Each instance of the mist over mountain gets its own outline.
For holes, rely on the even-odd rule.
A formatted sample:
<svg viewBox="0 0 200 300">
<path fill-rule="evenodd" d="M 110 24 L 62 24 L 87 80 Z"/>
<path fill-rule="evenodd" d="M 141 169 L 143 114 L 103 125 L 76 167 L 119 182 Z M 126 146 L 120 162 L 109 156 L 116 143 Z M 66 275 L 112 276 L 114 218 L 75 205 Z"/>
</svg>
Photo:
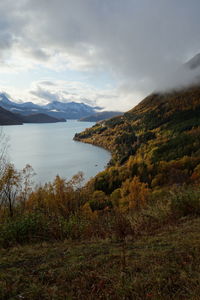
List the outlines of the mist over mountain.
<svg viewBox="0 0 200 300">
<path fill-rule="evenodd" d="M 32 102 L 31 101 L 18 103 L 12 100 L 8 94 L 3 91 L 0 95 L 0 106 L 5 109 L 13 113 L 16 113 L 21 115 L 28 116 L 37 114 L 42 115 L 47 115 L 54 118 L 59 119 L 79 119 L 83 121 L 91 121 L 96 122 L 107 119 L 120 114 L 119 112 L 115 111 L 101 111 L 103 107 L 95 106 L 95 107 L 84 103 L 80 103 L 72 101 L 70 102 L 63 102 L 49 98 L 49 103 L 45 105 L 39 105 Z M 163 92 L 169 92 L 175 90 L 180 90 L 199 83 L 200 81 L 200 53 L 198 53 L 184 63 L 166 78 L 170 74 L 166 73 L 159 81 L 160 89 L 153 91 L 158 93 Z M 22 123 L 22 120 L 18 121 Z M 164 82 L 163 80 L 167 80 Z M 44 120 L 45 123 L 45 117 Z"/>
<path fill-rule="evenodd" d="M 185 66 L 192 70 L 200 67 L 200 53 L 197 54 L 186 63 Z"/>
</svg>

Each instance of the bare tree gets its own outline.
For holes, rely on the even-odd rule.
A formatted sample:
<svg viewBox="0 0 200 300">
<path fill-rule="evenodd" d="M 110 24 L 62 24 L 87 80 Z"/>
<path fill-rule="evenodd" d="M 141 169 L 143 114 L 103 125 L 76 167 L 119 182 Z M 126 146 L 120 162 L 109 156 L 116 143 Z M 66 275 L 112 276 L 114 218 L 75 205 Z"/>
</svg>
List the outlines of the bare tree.
<svg viewBox="0 0 200 300">
<path fill-rule="evenodd" d="M 19 196 L 19 201 L 21 205 L 21 208 L 24 209 L 25 207 L 26 202 L 31 193 L 33 189 L 33 183 L 34 185 L 33 178 L 36 174 L 33 169 L 31 165 L 27 164 L 22 170 L 20 173 L 20 184 L 19 189 L 20 187 Z"/>
<path fill-rule="evenodd" d="M 3 131 L 3 129 L 1 126 L 0 131 L 0 177 L 1 177 L 5 169 L 5 167 L 8 161 L 7 153 L 9 146 L 9 142 L 8 144 L 9 139 L 8 138 Z"/>
</svg>

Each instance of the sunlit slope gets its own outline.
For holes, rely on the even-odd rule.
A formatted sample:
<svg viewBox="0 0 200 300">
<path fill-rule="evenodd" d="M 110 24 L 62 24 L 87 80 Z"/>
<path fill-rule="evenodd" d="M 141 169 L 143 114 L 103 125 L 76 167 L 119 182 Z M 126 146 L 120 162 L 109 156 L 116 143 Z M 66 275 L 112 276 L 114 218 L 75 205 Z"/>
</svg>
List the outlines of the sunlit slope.
<svg viewBox="0 0 200 300">
<path fill-rule="evenodd" d="M 75 139 L 84 142 L 90 143 L 101 146 L 111 151 L 113 155 L 111 164 L 120 168 L 126 166 L 131 168 L 131 174 L 125 176 L 125 178 L 135 176 L 139 176 L 141 180 L 147 182 L 151 185 L 152 181 L 158 174 L 163 172 L 160 165 L 162 161 L 168 164 L 173 161 L 173 165 L 168 168 L 171 170 L 175 169 L 182 170 L 184 174 L 180 174 L 183 181 L 189 178 L 200 162 L 200 86 L 196 86 L 187 89 L 160 94 L 153 94 L 147 97 L 135 107 L 121 116 L 113 118 L 95 125 L 90 129 L 88 129 L 81 133 L 75 135 Z M 138 169 L 138 164 L 142 164 L 146 174 L 141 175 Z"/>
</svg>

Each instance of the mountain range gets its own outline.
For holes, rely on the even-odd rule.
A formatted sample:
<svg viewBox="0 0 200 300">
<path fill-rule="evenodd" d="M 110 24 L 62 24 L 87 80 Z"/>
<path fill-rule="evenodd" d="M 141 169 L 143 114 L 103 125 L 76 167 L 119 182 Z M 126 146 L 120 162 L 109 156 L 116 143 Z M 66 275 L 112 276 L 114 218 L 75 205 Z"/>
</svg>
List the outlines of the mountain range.
<svg viewBox="0 0 200 300">
<path fill-rule="evenodd" d="M 17 103 L 9 99 L 9 98 L 5 93 L 1 93 L 0 96 L 0 106 L 9 111 L 14 113 L 18 113 L 22 115 L 28 115 L 41 113 L 44 114 L 57 118 L 72 119 L 78 119 L 91 115 L 96 112 L 96 110 L 100 109 L 100 107 L 94 107 L 81 103 L 71 102 L 65 103 L 57 101 L 54 101 L 46 105 L 38 105 L 31 102 Z"/>
</svg>

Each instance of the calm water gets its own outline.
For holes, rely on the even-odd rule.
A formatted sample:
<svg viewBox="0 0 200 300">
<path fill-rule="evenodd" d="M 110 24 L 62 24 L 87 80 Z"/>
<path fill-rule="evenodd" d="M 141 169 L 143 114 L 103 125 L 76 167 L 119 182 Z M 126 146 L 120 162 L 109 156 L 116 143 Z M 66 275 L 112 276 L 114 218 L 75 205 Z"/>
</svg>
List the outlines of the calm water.
<svg viewBox="0 0 200 300">
<path fill-rule="evenodd" d="M 69 179 L 79 171 L 84 172 L 84 177 L 86 180 L 103 170 L 110 159 L 110 153 L 101 148 L 97 147 L 91 145 L 73 141 L 73 137 L 76 132 L 81 132 L 86 128 L 90 127 L 94 124 L 90 122 L 85 122 L 71 121 L 71 120 L 64 123 L 42 124 L 25 124 L 21 126 L 4 126 L 3 131 L 9 138 L 9 157 L 11 162 L 14 163 L 17 169 L 22 169 L 27 163 L 31 165 L 36 173 L 35 180 L 36 183 L 42 183 L 53 180 L 57 174 L 65 178 Z"/>
</svg>

